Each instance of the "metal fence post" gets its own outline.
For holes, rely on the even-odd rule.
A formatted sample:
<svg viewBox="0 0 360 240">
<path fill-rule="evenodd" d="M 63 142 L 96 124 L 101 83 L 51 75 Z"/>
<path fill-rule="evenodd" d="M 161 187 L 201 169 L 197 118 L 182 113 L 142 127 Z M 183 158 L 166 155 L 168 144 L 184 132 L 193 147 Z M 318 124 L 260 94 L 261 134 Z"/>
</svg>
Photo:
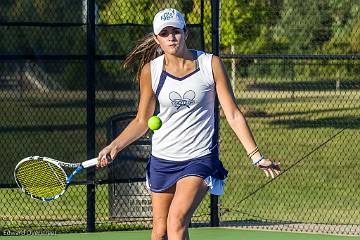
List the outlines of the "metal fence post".
<svg viewBox="0 0 360 240">
<path fill-rule="evenodd" d="M 205 43 L 204 26 L 204 0 L 201 0 L 200 3 L 201 14 L 200 15 L 200 27 L 201 25 L 200 30 L 201 38 L 200 49 L 203 51 L 205 51 Z"/>
<path fill-rule="evenodd" d="M 95 30 L 95 0 L 87 0 L 88 7 L 87 8 L 87 64 L 87 120 L 87 155 L 88 159 L 93 158 L 95 155 L 95 93 L 95 37 L 96 39 Z M 95 231 L 95 184 L 87 184 L 87 231 L 91 232 Z M 94 167 L 87 170 L 87 180 L 91 182 L 95 181 L 95 169 Z"/>
<path fill-rule="evenodd" d="M 212 0 L 211 2 L 212 16 L 212 53 L 215 55 L 219 56 L 220 52 L 219 43 L 219 0 Z M 214 195 L 210 195 L 210 225 L 213 227 L 219 226 L 218 204 L 218 196 Z M 215 130 L 214 134 L 216 138 L 216 140 L 218 140 L 219 134 L 219 102 L 217 97 L 216 96 L 215 108 L 214 106 L 215 122 Z"/>
</svg>

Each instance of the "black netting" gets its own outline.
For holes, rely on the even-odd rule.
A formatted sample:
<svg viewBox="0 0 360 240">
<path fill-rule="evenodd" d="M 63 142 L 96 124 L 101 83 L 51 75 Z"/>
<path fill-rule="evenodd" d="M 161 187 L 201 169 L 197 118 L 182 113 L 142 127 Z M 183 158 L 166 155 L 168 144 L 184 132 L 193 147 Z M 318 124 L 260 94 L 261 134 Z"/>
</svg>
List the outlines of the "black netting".
<svg viewBox="0 0 360 240">
<path fill-rule="evenodd" d="M 242 148 L 236 144 L 236 138 L 223 116 L 220 117 L 220 149 L 223 162 L 231 171 L 227 183 L 228 194 L 221 198 L 220 212 L 222 225 L 241 226 L 249 228 L 307 231 L 334 233 L 359 234 L 359 201 L 357 197 L 359 192 L 354 186 L 358 184 L 357 177 L 356 144 L 359 126 L 359 117 L 358 88 L 353 71 L 359 60 L 296 59 L 294 55 L 294 59 L 234 59 L 224 60 L 231 76 L 232 67 L 243 69 L 235 72 L 236 78 L 232 82 L 238 104 L 247 118 L 263 154 L 272 159 L 281 163 L 284 173 L 273 181 L 266 179 L 262 172 L 254 169 Z"/>
</svg>

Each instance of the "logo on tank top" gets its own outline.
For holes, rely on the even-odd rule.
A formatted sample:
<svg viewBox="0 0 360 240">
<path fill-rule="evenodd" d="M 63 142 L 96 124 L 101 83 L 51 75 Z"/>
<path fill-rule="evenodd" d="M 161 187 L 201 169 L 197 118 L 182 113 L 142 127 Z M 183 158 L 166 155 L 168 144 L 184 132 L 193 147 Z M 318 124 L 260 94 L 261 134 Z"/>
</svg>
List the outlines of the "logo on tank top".
<svg viewBox="0 0 360 240">
<path fill-rule="evenodd" d="M 169 99 L 170 99 L 173 106 L 177 108 L 178 111 L 181 107 L 185 106 L 188 108 L 195 103 L 194 98 L 195 100 L 195 92 L 192 90 L 188 90 L 182 96 L 178 93 L 174 91 L 170 92 L 169 95 Z"/>
</svg>

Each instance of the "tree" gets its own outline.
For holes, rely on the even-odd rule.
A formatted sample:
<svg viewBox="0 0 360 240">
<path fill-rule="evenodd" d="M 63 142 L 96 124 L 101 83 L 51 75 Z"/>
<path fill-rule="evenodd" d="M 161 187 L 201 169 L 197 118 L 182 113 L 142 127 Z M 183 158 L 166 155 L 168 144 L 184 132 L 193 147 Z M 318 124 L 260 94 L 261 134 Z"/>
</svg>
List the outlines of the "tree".
<svg viewBox="0 0 360 240">
<path fill-rule="evenodd" d="M 256 0 L 251 1 L 235 0 L 221 1 L 221 46 L 224 51 L 229 51 L 231 46 L 235 46 L 236 52 L 241 53 L 257 53 L 265 50 L 264 48 L 268 42 L 272 40 L 268 33 L 271 31 L 271 27 L 277 20 L 279 16 L 277 14 L 279 5 L 273 5 L 274 0 L 270 1 Z M 274 2 L 280 2 L 279 0 Z"/>
<path fill-rule="evenodd" d="M 329 13 L 333 21 L 331 29 L 332 33 L 331 38 L 325 43 L 323 47 L 323 51 L 334 54 L 341 54 L 352 53 L 356 52 L 356 46 L 360 39 L 356 37 L 356 33 L 360 31 L 359 26 L 359 20 L 360 2 L 356 0 L 333 0 L 329 3 L 331 9 Z"/>
<path fill-rule="evenodd" d="M 195 5 L 193 0 L 176 1 L 178 0 L 160 1 L 157 2 L 149 0 L 124 0 L 120 1 L 116 0 L 99 1 L 99 23 L 101 24 L 110 25 L 105 27 L 101 26 L 98 27 L 99 53 L 102 54 L 113 54 L 126 56 L 129 53 L 136 42 L 146 34 L 152 32 L 152 23 L 154 15 L 161 9 L 172 7 L 175 7 L 184 13 L 190 23 L 196 15 L 194 12 Z M 102 87 L 109 87 L 115 84 L 120 84 L 124 87 L 129 87 L 135 75 L 131 78 L 129 78 L 129 74 L 124 71 L 119 64 L 114 66 L 114 62 L 102 61 L 100 67 L 103 79 L 107 77 L 110 81 L 101 81 Z"/>
<path fill-rule="evenodd" d="M 47 27 L 41 26 L 23 26 L 17 27 L 13 26 L 0 28 L 1 34 L 0 47 L 2 52 L 9 53 L 32 54 L 78 54 L 85 53 L 86 48 L 85 41 L 86 33 L 80 28 L 73 27 L 45 26 Z M 31 24 L 33 22 L 59 23 L 63 22 L 82 23 L 82 4 L 80 1 L 64 0 L 51 3 L 40 0 L 18 1 L 6 1 L 0 2 L 1 14 L 1 21 L 12 22 L 27 22 Z M 38 65 L 42 65 L 42 69 L 46 71 L 51 78 L 64 88 L 77 89 L 85 87 L 85 81 L 73 81 L 79 78 L 78 72 L 82 71 L 81 67 L 77 64 L 66 62 L 59 64 L 42 64 L 38 61 Z"/>
<path fill-rule="evenodd" d="M 287 53 L 308 53 L 313 52 L 320 48 L 326 41 L 328 41 L 331 35 L 331 19 L 328 14 L 329 9 L 329 5 L 324 1 L 300 0 L 285 0 L 283 9 L 279 23 L 276 28 L 275 35 L 277 39 L 283 42 L 287 45 Z"/>
</svg>

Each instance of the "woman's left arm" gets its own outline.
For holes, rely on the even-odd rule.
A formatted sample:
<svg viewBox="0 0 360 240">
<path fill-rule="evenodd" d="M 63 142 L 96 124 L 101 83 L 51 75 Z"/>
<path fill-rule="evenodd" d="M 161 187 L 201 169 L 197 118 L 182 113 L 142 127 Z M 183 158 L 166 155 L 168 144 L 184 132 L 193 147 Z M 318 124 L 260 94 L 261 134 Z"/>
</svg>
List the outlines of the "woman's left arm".
<svg viewBox="0 0 360 240">
<path fill-rule="evenodd" d="M 227 74 L 223 64 L 220 58 L 216 56 L 212 56 L 212 66 L 217 95 L 222 108 L 226 118 L 230 126 L 233 130 L 237 136 L 244 147 L 249 156 L 255 165 L 263 170 L 267 176 L 275 177 L 280 174 L 280 168 L 279 163 L 275 163 L 272 161 L 263 157 L 259 151 L 251 131 L 249 127 L 245 118 L 235 102 L 235 98 L 233 94 Z"/>
</svg>

